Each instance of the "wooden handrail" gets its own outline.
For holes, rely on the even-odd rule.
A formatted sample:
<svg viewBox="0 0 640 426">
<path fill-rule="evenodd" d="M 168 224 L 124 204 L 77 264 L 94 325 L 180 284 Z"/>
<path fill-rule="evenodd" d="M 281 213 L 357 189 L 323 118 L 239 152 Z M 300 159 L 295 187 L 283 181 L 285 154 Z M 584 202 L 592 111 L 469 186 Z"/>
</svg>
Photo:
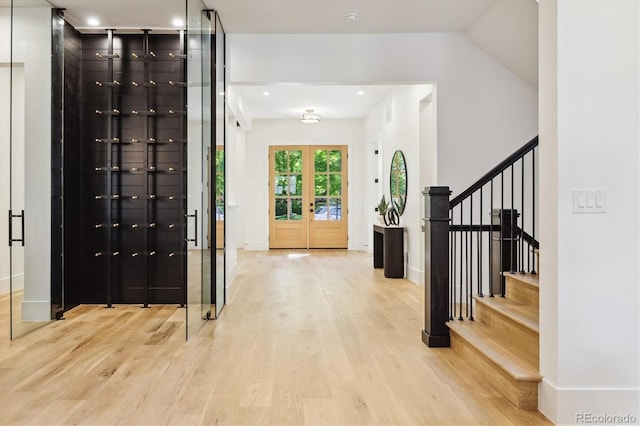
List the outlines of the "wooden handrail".
<svg viewBox="0 0 640 426">
<path fill-rule="evenodd" d="M 538 146 L 538 135 L 516 151 L 492 169 L 477 181 L 450 201 L 449 209 L 452 209 L 465 199 L 490 181 L 536 147 Z"/>
</svg>

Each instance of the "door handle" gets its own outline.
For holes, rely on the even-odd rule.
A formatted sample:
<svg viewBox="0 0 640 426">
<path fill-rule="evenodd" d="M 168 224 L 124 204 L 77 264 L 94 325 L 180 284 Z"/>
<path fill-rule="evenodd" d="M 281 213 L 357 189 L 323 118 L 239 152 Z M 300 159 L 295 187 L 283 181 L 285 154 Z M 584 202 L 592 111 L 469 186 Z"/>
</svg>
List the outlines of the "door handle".
<svg viewBox="0 0 640 426">
<path fill-rule="evenodd" d="M 198 210 L 195 210 L 195 211 L 193 215 L 189 215 L 189 214 L 185 215 L 188 221 L 188 218 L 194 218 L 195 220 L 195 238 L 191 239 L 188 236 L 188 230 L 187 233 L 187 237 L 186 241 L 189 242 L 194 242 L 196 247 L 198 246 Z"/>
<path fill-rule="evenodd" d="M 9 246 L 13 246 L 13 242 L 20 242 L 23 247 L 25 244 L 25 237 L 24 239 L 25 231 L 24 214 L 24 210 L 21 211 L 21 214 L 14 215 L 12 210 L 9 210 Z M 13 218 L 21 218 L 21 239 L 13 239 Z"/>
</svg>

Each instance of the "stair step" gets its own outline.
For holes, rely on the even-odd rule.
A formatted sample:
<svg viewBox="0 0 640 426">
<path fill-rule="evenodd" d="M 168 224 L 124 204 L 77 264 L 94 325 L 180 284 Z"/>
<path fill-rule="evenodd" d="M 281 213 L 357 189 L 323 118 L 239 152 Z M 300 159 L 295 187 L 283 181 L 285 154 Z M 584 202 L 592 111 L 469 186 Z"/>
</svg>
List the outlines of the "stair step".
<svg viewBox="0 0 640 426">
<path fill-rule="evenodd" d="M 504 276 L 508 279 L 511 278 L 516 281 L 518 281 L 523 284 L 536 289 L 539 289 L 539 278 L 537 274 L 524 273 L 517 273 L 503 272 Z"/>
<path fill-rule="evenodd" d="M 484 310 L 488 310 L 501 316 L 504 320 L 515 323 L 522 328 L 528 330 L 539 336 L 539 312 L 537 307 L 521 303 L 517 301 L 497 296 L 495 297 L 486 297 L 473 296 L 477 307 L 481 306 L 485 309 L 482 311 L 478 307 L 478 316 L 480 317 Z M 484 322 L 489 322 L 482 319 L 480 320 Z"/>
<path fill-rule="evenodd" d="M 531 274 L 509 273 L 504 273 L 506 285 L 506 297 L 512 300 L 525 304 L 531 305 L 538 309 L 539 307 L 539 285 L 538 276 Z"/>
<path fill-rule="evenodd" d="M 486 381 L 490 382 L 498 389 L 517 407 L 523 409 L 537 409 L 537 398 L 538 384 L 542 379 L 539 373 L 539 368 L 536 360 L 525 352 L 507 336 L 501 336 L 484 324 L 473 321 L 450 321 L 446 323 L 451 331 L 451 347 L 463 358 L 477 369 Z"/>
</svg>

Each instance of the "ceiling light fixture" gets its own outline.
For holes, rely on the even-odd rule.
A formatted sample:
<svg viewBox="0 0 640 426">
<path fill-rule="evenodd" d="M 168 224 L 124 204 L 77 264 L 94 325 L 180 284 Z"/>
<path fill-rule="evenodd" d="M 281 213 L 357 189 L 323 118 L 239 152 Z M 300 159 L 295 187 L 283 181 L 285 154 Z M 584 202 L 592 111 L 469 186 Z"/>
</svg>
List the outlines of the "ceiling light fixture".
<svg viewBox="0 0 640 426">
<path fill-rule="evenodd" d="M 92 17 L 87 20 L 87 23 L 91 26 L 98 26 L 100 23 L 98 19 Z"/>
<path fill-rule="evenodd" d="M 301 123 L 312 124 L 318 123 L 322 120 L 321 119 L 320 115 L 313 112 L 315 110 L 311 109 L 306 109 L 305 113 L 303 113 L 300 117 L 300 121 Z"/>
<path fill-rule="evenodd" d="M 357 95 L 361 96 L 364 95 L 365 92 L 361 90 L 357 92 Z"/>
<path fill-rule="evenodd" d="M 264 92 L 263 93 L 264 96 L 269 96 L 270 94 L 270 92 L 266 91 Z"/>
<path fill-rule="evenodd" d="M 180 28 L 184 26 L 184 21 L 180 18 L 174 18 L 172 22 L 173 26 L 176 27 Z"/>
<path fill-rule="evenodd" d="M 353 23 L 358 20 L 359 16 L 358 14 L 354 13 L 350 13 L 346 15 L 345 16 L 345 21 L 348 23 Z"/>
</svg>

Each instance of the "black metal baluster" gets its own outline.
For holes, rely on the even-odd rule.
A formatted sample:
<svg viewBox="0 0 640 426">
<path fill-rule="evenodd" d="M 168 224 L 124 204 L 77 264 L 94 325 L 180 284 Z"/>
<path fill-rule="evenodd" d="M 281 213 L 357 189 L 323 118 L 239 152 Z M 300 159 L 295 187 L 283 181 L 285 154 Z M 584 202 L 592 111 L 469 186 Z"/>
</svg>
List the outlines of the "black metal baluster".
<svg viewBox="0 0 640 426">
<path fill-rule="evenodd" d="M 515 253 L 515 236 L 516 234 L 515 229 L 515 225 L 517 221 L 517 214 L 515 214 L 515 201 L 514 196 L 515 192 L 514 187 L 514 168 L 513 163 L 510 168 L 511 170 L 511 214 L 509 250 L 510 252 L 510 273 L 515 273 L 517 269 L 517 264 L 514 268 L 514 261 L 517 261 L 517 253 Z"/>
<path fill-rule="evenodd" d="M 480 187 L 480 201 L 479 214 L 480 228 L 478 236 L 478 293 L 479 297 L 483 297 L 483 286 L 482 263 L 483 259 L 482 255 L 483 237 L 483 218 L 482 220 L 483 212 L 483 187 Z"/>
<path fill-rule="evenodd" d="M 449 320 L 454 320 L 453 305 L 455 302 L 455 289 L 454 291 L 455 281 L 454 273 L 455 269 L 455 234 L 451 227 L 449 229 L 449 235 L 450 243 L 449 247 L 450 251 L 449 256 L 450 263 L 449 266 L 450 270 L 449 281 Z M 450 210 L 450 214 L 452 213 Z"/>
<path fill-rule="evenodd" d="M 463 294 L 463 242 L 462 238 L 463 220 L 463 203 L 461 200 L 460 207 L 460 264 L 460 268 L 459 273 L 460 271 L 459 306 L 459 320 L 463 320 L 462 312 Z"/>
<path fill-rule="evenodd" d="M 451 301 L 452 307 L 452 320 L 454 319 L 457 313 L 456 306 L 456 274 L 457 270 L 456 266 L 457 242 L 457 235 L 454 229 L 452 232 L 452 238 L 453 242 L 452 247 L 453 259 L 451 267 L 452 269 L 451 277 L 452 287 L 452 297 Z M 452 217 L 452 224 L 453 222 L 454 211 L 451 211 Z"/>
<path fill-rule="evenodd" d="M 470 227 L 468 232 L 469 238 L 469 242 L 468 255 L 469 259 L 468 272 L 469 280 L 467 293 L 468 307 L 469 305 L 468 314 L 469 320 L 473 320 L 473 307 L 472 305 L 473 301 L 472 297 L 473 293 L 473 193 L 470 196 Z"/>
<path fill-rule="evenodd" d="M 504 252 L 503 254 L 504 246 L 504 234 L 503 230 L 504 218 L 504 170 L 501 174 L 501 198 L 500 221 L 500 259 L 500 267 L 499 271 L 500 291 L 501 296 L 504 297 L 505 296 L 504 287 L 504 274 L 503 276 L 504 267 L 503 263 L 504 259 Z"/>
<path fill-rule="evenodd" d="M 534 253 L 533 257 L 531 274 L 536 274 L 535 265 L 535 248 L 536 250 L 535 243 L 535 216 L 536 206 L 535 183 L 535 148 L 531 151 L 532 155 L 532 235 L 533 253 Z"/>
<path fill-rule="evenodd" d="M 465 317 L 469 319 L 469 289 L 468 291 L 469 283 L 469 271 L 468 264 L 469 260 L 468 231 L 463 231 L 464 245 L 464 263 L 463 267 L 464 271 L 464 289 L 465 297 L 464 295 L 465 309 Z"/>
<path fill-rule="evenodd" d="M 493 251 L 492 247 L 494 235 L 493 213 L 494 199 L 494 179 L 491 179 L 490 184 L 490 229 L 488 241 L 489 255 L 489 291 L 490 297 L 494 297 L 494 288 L 493 259 Z"/>
<path fill-rule="evenodd" d="M 525 165 L 524 156 L 521 159 L 521 209 L 520 218 L 521 216 L 520 224 L 520 265 L 519 270 L 521 274 L 525 274 L 524 265 L 524 245 L 525 241 L 524 236 L 525 221 L 524 210 L 524 204 L 525 194 L 524 187 L 525 189 L 524 180 Z"/>
</svg>

